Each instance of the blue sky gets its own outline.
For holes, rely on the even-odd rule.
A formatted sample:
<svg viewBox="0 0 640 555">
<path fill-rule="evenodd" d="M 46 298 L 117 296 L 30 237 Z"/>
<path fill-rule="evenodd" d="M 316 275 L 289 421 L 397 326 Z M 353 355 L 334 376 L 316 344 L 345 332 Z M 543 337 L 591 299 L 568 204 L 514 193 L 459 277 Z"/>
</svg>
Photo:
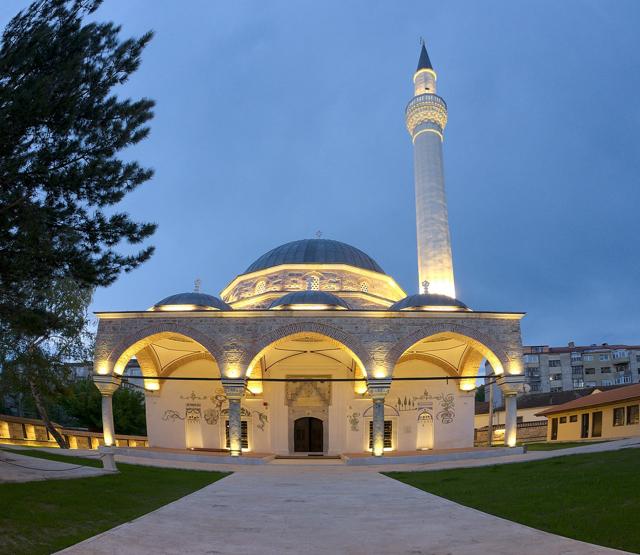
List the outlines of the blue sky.
<svg viewBox="0 0 640 555">
<path fill-rule="evenodd" d="M 152 241 L 158 250 L 151 261 L 95 295 L 92 310 L 143 310 L 165 296 L 192 289 L 194 279 L 201 278 L 204 291 L 215 294 L 261 254 L 282 243 L 323 232 L 323 236 L 353 244 L 374 257 L 409 293 L 417 290 L 415 225 L 411 142 L 404 126 L 404 108 L 412 93 L 412 77 L 423 35 L 438 76 L 439 91 L 449 106 L 445 145 L 445 166 L 457 288 L 460 299 L 477 310 L 527 311 L 522 335 L 526 344 L 640 342 L 640 1 L 546 1 L 295 2 L 106 1 L 96 17 L 122 23 L 124 37 L 153 29 L 157 35 L 144 54 L 142 67 L 121 93 L 155 98 L 157 107 L 150 138 L 128 154 L 156 170 L 156 176 L 121 204 L 138 219 L 157 222 L 160 226 Z M 1 24 L 29 2 L 4 0 L 0 6 Z"/>
</svg>

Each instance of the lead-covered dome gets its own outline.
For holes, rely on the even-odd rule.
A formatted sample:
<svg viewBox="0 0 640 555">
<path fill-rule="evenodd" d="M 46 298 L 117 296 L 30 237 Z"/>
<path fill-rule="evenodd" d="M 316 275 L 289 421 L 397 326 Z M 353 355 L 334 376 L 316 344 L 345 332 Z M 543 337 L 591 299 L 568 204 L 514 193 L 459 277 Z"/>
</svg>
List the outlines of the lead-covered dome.
<svg viewBox="0 0 640 555">
<path fill-rule="evenodd" d="M 154 311 L 165 311 L 196 310 L 232 310 L 229 305 L 217 297 L 203 293 L 197 292 L 188 292 L 170 296 L 158 302 L 149 310 Z"/>
<path fill-rule="evenodd" d="M 445 295 L 431 294 L 416 294 L 408 296 L 396 302 L 387 309 L 393 311 L 426 310 L 450 310 L 467 311 L 471 310 L 465 304 L 458 300 Z"/>
<path fill-rule="evenodd" d="M 304 239 L 287 243 L 268 251 L 249 266 L 245 272 L 247 274 L 285 264 L 343 264 L 383 274 L 383 270 L 373 258 L 357 248 L 342 242 L 328 239 Z"/>
<path fill-rule="evenodd" d="M 328 310 L 346 310 L 350 309 L 349 305 L 342 299 L 331 293 L 324 291 L 296 291 L 287 294 L 275 300 L 270 304 L 269 309 L 278 309 L 283 310 L 287 309 Z"/>
</svg>

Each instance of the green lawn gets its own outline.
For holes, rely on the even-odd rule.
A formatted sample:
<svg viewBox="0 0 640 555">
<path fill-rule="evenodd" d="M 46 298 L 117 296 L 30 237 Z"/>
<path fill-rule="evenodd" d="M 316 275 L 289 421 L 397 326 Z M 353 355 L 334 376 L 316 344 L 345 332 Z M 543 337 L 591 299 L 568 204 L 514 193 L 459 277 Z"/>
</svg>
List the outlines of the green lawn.
<svg viewBox="0 0 640 555">
<path fill-rule="evenodd" d="M 547 460 L 483 467 L 425 472 L 391 472 L 386 475 L 416 487 L 467 506 L 539 529 L 588 542 L 640 553 L 640 527 L 637 523 L 640 504 L 640 449 L 625 449 L 609 452 L 563 456 Z"/>
<path fill-rule="evenodd" d="M 1 509 L 0 517 L 0 554 L 25 555 L 49 554 L 118 525 L 136 518 L 218 480 L 224 477 L 227 473 L 154 468 L 118 463 L 119 474 L 69 480 L 53 480 L 37 482 L 0 484 Z M 20 454 L 90 466 L 101 466 L 100 461 L 47 453 L 35 450 L 15 450 Z"/>
<path fill-rule="evenodd" d="M 602 443 L 605 441 L 590 441 L 588 442 L 552 442 L 530 443 L 526 444 L 527 450 L 530 451 L 547 451 L 571 448 L 574 447 L 581 447 L 594 444 Z"/>
</svg>

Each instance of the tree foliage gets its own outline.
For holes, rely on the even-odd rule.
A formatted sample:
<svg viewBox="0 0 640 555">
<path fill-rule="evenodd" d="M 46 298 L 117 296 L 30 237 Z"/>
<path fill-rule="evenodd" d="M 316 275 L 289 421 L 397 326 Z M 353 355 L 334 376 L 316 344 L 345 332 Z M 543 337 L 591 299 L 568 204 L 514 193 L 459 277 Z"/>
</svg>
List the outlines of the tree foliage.
<svg viewBox="0 0 640 555">
<path fill-rule="evenodd" d="M 139 38 L 119 39 L 120 28 L 112 23 L 87 22 L 83 21 L 99 7 L 101 0 L 39 0 L 15 16 L 4 30 L 0 45 L 0 318 L 16 331 L 38 336 L 46 332 L 57 316 L 47 311 L 45 297 L 51 280 L 70 279 L 86 290 L 111 284 L 122 271 L 129 271 L 149 258 L 154 249 L 147 247 L 131 254 L 121 254 L 117 248 L 121 242 L 139 244 L 151 235 L 156 227 L 152 224 L 134 222 L 127 214 L 113 211 L 112 206 L 152 176 L 152 171 L 119 157 L 123 150 L 138 143 L 148 135 L 153 103 L 150 99 L 119 99 L 113 90 L 126 82 L 139 66 L 141 53 L 152 37 L 150 32 Z"/>
<path fill-rule="evenodd" d="M 91 380 L 85 379 L 73 383 L 62 400 L 61 405 L 67 416 L 73 419 L 74 423 L 80 426 L 85 427 L 92 431 L 102 431 L 101 402 L 101 395 Z M 140 391 L 122 387 L 115 392 L 113 399 L 113 408 L 116 433 L 132 435 L 146 435 L 146 422 L 144 394 Z"/>
<path fill-rule="evenodd" d="M 19 391 L 27 387 L 46 426 L 62 447 L 65 442 L 52 426 L 47 409 L 48 400 L 63 391 L 68 377 L 68 364 L 86 348 L 87 308 L 94 287 L 110 285 L 122 271 L 130 271 L 148 259 L 154 250 L 151 246 L 122 250 L 123 244 L 139 245 L 154 233 L 155 224 L 134 222 L 128 214 L 117 211 L 114 205 L 152 176 L 152 171 L 133 160 L 123 160 L 122 153 L 148 136 L 153 102 L 145 98 L 135 100 L 118 98 L 116 92 L 139 67 L 141 54 L 153 35 L 149 32 L 138 38 L 120 39 L 120 26 L 91 20 L 102 0 L 38 0 L 11 19 L 0 39 L 0 335 L 0 361 L 3 385 Z"/>
</svg>

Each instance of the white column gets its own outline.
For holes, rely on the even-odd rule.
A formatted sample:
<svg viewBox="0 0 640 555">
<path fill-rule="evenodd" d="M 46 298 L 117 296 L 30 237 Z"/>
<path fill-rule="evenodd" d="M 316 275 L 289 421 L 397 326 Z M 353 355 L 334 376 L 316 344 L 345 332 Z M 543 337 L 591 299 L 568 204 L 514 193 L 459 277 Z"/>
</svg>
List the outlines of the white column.
<svg viewBox="0 0 640 555">
<path fill-rule="evenodd" d="M 242 428 L 241 421 L 241 400 L 245 392 L 245 380 L 241 378 L 239 379 L 223 379 L 223 385 L 229 404 L 228 420 L 229 428 L 229 443 L 231 456 L 240 456 L 242 452 L 242 443 L 241 432 Z"/>
<path fill-rule="evenodd" d="M 102 396 L 102 419 L 104 444 L 107 446 L 113 446 L 115 443 L 115 431 L 113 415 L 112 400 L 113 395 L 120 385 L 122 379 L 118 376 L 112 375 L 94 375 L 93 378 L 94 383 L 99 390 Z"/>
<path fill-rule="evenodd" d="M 516 394 L 505 394 L 505 435 L 504 437 L 505 445 L 509 447 L 515 447 L 517 439 L 517 398 Z"/>
<path fill-rule="evenodd" d="M 368 382 L 368 390 L 373 400 L 372 429 L 372 454 L 375 456 L 382 456 L 384 452 L 384 400 L 389 391 L 391 379 L 373 379 Z"/>
</svg>

